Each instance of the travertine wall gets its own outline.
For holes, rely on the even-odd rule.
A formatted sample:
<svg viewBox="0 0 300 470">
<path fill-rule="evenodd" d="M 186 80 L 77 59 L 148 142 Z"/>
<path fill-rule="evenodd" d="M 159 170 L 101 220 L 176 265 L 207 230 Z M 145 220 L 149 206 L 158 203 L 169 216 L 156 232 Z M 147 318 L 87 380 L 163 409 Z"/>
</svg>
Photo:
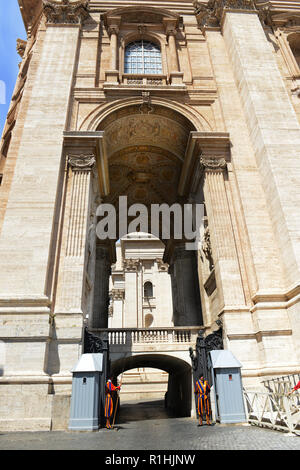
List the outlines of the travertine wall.
<svg viewBox="0 0 300 470">
<path fill-rule="evenodd" d="M 194 294 L 189 260 L 175 260 L 185 290 L 180 295 L 186 322 L 196 323 L 202 312 L 204 324 L 209 331 L 216 328 L 216 320 L 222 319 L 225 346 L 231 349 L 243 365 L 242 373 L 246 384 L 257 385 L 261 377 L 298 371 L 300 359 L 299 297 L 300 293 L 300 221 L 299 95 L 289 86 L 297 87 L 300 72 L 291 54 L 286 37 L 300 26 L 288 8 L 276 18 L 276 5 L 272 27 L 262 20 L 251 1 L 225 4 L 217 11 L 205 7 L 196 15 L 191 1 L 144 2 L 140 5 L 90 2 L 90 12 L 81 11 L 76 24 L 61 13 L 53 22 L 50 15 L 29 19 L 33 11 L 24 0 L 26 21 L 35 25 L 28 40 L 21 70 L 28 65 L 22 98 L 18 103 L 18 112 L 10 114 L 6 128 L 16 119 L 7 155 L 1 159 L 4 175 L 0 193 L 0 338 L 7 343 L 5 374 L 2 380 L 0 429 L 50 429 L 52 408 L 55 414 L 63 402 L 68 403 L 71 387 L 71 369 L 81 351 L 82 326 L 87 317 L 99 327 L 108 324 L 103 314 L 106 302 L 102 295 L 108 280 L 109 251 L 102 257 L 98 248 L 98 261 L 94 230 L 96 201 L 105 200 L 114 186 L 110 180 L 108 156 L 115 144 L 96 134 L 103 122 L 116 119 L 115 128 L 133 114 L 136 123 L 144 112 L 145 146 L 150 155 L 154 141 L 158 153 L 170 152 L 179 175 L 174 191 L 177 201 L 205 200 L 210 241 L 199 250 L 198 265 L 202 308 L 198 307 Z M 158 83 L 129 83 L 123 73 L 125 44 L 141 36 L 161 44 L 163 75 Z M 143 279 L 129 270 L 125 275 L 129 291 L 125 299 L 118 300 L 118 320 L 126 327 L 143 326 L 138 313 L 130 320 L 123 315 L 136 301 L 135 288 Z M 173 121 L 174 135 L 163 143 L 151 138 L 151 119 L 158 123 L 166 122 L 164 138 Z M 148 194 L 156 178 L 149 165 L 131 180 L 141 178 Z M 70 157 L 75 154 L 82 169 L 72 171 Z M 112 199 L 117 200 L 126 186 L 119 183 Z M 80 246 L 80 251 L 68 250 L 69 239 Z M 91 166 L 82 167 L 88 156 L 94 159 Z M 164 185 L 160 179 L 155 193 L 168 183 L 167 176 Z M 62 398 L 53 406 L 53 393 Z M 162 302 L 159 309 L 167 309 L 170 304 Z M 151 14 L 151 25 L 143 20 Z"/>
</svg>

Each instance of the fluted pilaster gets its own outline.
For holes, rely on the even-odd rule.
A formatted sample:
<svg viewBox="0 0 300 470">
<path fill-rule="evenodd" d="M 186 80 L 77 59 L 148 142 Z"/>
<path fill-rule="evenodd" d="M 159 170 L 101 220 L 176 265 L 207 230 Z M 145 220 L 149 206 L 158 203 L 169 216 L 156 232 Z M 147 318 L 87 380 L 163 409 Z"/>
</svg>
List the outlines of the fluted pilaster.
<svg viewBox="0 0 300 470">
<path fill-rule="evenodd" d="M 204 172 L 204 186 L 203 186 L 206 208 L 209 222 L 211 243 L 214 260 L 217 286 L 221 294 L 223 306 L 243 305 L 245 301 L 241 278 L 235 241 L 226 192 L 224 177 L 226 169 L 226 161 L 222 158 L 210 158 L 201 157 L 201 162 Z"/>
</svg>

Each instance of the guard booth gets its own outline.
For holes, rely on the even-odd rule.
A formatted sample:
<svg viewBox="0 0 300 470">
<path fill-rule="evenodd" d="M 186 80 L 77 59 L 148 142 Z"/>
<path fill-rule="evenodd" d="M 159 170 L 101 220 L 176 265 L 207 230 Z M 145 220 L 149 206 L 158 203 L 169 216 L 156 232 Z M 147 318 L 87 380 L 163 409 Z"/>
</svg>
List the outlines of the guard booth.
<svg viewBox="0 0 300 470">
<path fill-rule="evenodd" d="M 88 353 L 82 355 L 73 370 L 72 389 L 69 428 L 70 430 L 85 431 L 89 431 L 98 430 L 100 425 L 101 383 L 103 368 L 103 353 Z"/>
<path fill-rule="evenodd" d="M 240 370 L 242 365 L 229 350 L 211 350 L 208 355 L 208 364 L 213 388 L 212 392 L 214 395 L 216 420 L 222 423 L 239 423 L 247 421 L 244 403 L 242 383 Z"/>
</svg>

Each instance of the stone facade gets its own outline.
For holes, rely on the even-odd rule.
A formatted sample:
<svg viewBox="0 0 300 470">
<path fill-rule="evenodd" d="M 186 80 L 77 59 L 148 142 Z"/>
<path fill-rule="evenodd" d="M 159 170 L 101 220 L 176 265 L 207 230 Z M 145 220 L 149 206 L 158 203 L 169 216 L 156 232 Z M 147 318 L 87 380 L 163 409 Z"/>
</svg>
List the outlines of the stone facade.
<svg viewBox="0 0 300 470">
<path fill-rule="evenodd" d="M 262 378 L 300 371 L 300 344 L 300 154 L 300 3 L 284 1 L 259 3 L 252 0 L 166 1 L 121 2 L 76 0 L 18 0 L 29 37 L 17 45 L 22 61 L 1 142 L 0 231 L 0 338 L 5 344 L 6 356 L 0 394 L 0 430 L 55 429 L 61 426 L 59 409 L 68 409 L 71 389 L 71 370 L 81 353 L 83 325 L 102 329 L 108 326 L 110 268 L 116 260 L 115 241 L 126 233 L 117 233 L 112 244 L 96 238 L 97 208 L 100 202 L 117 205 L 119 196 L 127 195 L 128 204 L 205 203 L 205 224 L 198 252 L 186 253 L 180 240 L 162 238 L 165 248 L 163 262 L 170 264 L 174 326 L 204 326 L 207 333 L 216 329 L 216 321 L 222 321 L 224 346 L 232 351 L 243 365 L 242 373 L 245 386 L 257 387 Z M 124 73 L 126 45 L 139 40 L 152 42 L 161 50 L 161 74 Z M 128 265 L 128 278 L 133 275 L 135 266 Z"/>
</svg>

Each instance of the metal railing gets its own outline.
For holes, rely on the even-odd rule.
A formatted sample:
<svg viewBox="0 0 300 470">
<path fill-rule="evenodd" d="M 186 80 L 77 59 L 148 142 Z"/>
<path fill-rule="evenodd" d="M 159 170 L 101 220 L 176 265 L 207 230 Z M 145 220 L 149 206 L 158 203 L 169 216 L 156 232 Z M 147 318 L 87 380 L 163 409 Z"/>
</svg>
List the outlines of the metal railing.
<svg viewBox="0 0 300 470">
<path fill-rule="evenodd" d="M 248 422 L 254 425 L 271 428 L 271 429 L 285 431 L 300 436 L 300 395 L 297 391 L 290 395 L 268 392 L 264 392 L 248 391 L 244 390 L 244 395 L 246 407 L 246 411 L 248 416 Z"/>
<path fill-rule="evenodd" d="M 99 337 L 108 336 L 109 345 L 127 345 L 151 343 L 164 344 L 172 344 L 195 343 L 198 334 L 201 327 L 168 327 L 164 328 L 138 328 L 108 329 L 94 329 L 90 331 Z"/>
<path fill-rule="evenodd" d="M 300 379 L 300 374 L 289 374 L 291 375 L 287 375 L 266 380 L 262 381 L 262 384 L 266 387 L 269 392 L 271 392 L 279 394 L 285 394 L 292 390 L 299 381 Z"/>
</svg>

